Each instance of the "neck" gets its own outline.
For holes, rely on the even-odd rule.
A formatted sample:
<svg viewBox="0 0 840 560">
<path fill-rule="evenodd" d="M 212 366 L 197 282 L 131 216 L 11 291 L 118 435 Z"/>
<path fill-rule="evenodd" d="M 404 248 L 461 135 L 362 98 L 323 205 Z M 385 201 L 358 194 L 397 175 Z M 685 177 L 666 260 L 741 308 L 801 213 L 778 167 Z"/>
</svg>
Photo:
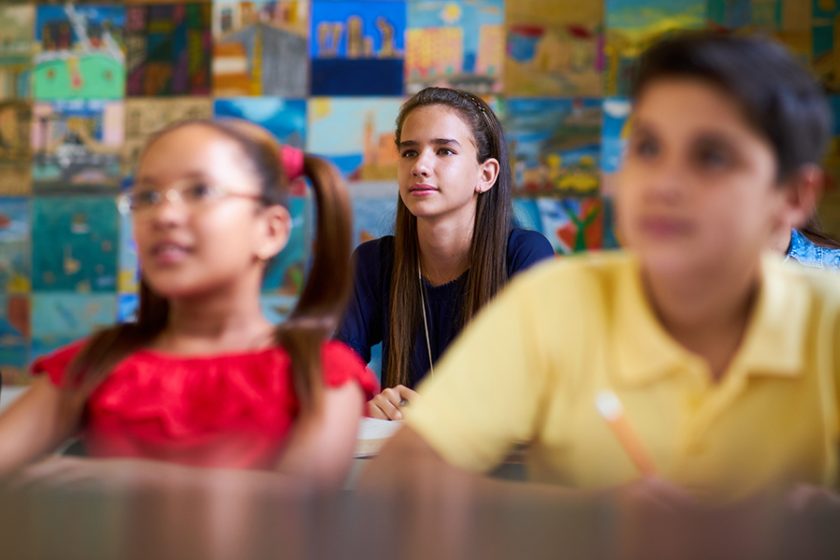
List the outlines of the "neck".
<svg viewBox="0 0 840 560">
<path fill-rule="evenodd" d="M 178 354 L 207 354 L 254 349 L 269 346 L 272 341 L 272 326 L 262 313 L 258 295 L 252 290 L 239 290 L 239 293 L 229 291 L 211 296 L 171 298 L 168 324 L 154 346 L 158 349 Z"/>
<path fill-rule="evenodd" d="M 644 287 L 656 314 L 666 330 L 675 340 L 687 349 L 705 359 L 709 366 L 713 380 L 719 380 L 724 374 L 742 341 L 760 284 L 760 272 L 757 266 L 743 273 L 723 275 L 727 280 L 722 282 L 718 273 L 705 275 L 694 272 L 683 277 L 658 278 L 649 274 L 643 274 Z"/>
<path fill-rule="evenodd" d="M 432 222 L 428 220 L 418 219 L 418 243 L 422 271 L 425 278 L 433 285 L 439 285 L 452 281 L 461 275 L 469 268 L 470 260 L 470 253 L 473 231 L 473 220 L 466 223 L 459 223 L 452 221 L 442 221 Z"/>
</svg>

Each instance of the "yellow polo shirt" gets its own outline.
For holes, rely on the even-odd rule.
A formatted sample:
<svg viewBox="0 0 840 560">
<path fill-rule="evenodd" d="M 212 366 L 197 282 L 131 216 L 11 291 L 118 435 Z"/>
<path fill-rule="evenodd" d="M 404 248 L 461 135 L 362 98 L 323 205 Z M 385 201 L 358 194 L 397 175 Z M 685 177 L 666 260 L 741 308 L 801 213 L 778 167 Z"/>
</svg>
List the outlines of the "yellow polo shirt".
<svg viewBox="0 0 840 560">
<path fill-rule="evenodd" d="M 644 293 L 637 260 L 625 252 L 569 258 L 549 262 L 514 280 L 463 332 L 419 390 L 420 396 L 407 410 L 406 422 L 450 463 L 472 471 L 485 471 L 500 463 L 514 444 L 528 441 L 529 478 L 581 488 L 602 488 L 624 483 L 640 475 L 595 406 L 597 392 L 609 388 L 620 398 L 627 418 L 663 477 L 678 484 L 735 497 L 767 485 L 795 480 L 822 485 L 836 485 L 840 428 L 840 282 L 836 275 L 806 270 L 769 255 L 763 260 L 761 288 L 741 346 L 723 378 L 715 384 L 705 362 L 676 343 L 658 322 Z"/>
</svg>

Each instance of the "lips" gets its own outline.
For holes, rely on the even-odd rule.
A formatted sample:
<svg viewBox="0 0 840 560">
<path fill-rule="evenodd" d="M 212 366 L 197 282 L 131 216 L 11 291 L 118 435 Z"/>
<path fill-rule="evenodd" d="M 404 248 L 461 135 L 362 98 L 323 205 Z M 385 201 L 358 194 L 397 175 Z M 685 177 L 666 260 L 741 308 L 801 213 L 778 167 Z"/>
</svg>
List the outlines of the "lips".
<svg viewBox="0 0 840 560">
<path fill-rule="evenodd" d="M 689 234 L 693 228 L 691 222 L 686 220 L 670 217 L 650 216 L 640 219 L 640 225 L 642 230 L 649 235 L 657 237 L 679 237 Z"/>
<path fill-rule="evenodd" d="M 417 196 L 421 196 L 431 194 L 438 191 L 439 189 L 433 185 L 425 184 L 416 184 L 408 188 L 409 193 Z"/>
<path fill-rule="evenodd" d="M 148 253 L 152 261 L 160 265 L 167 265 L 176 264 L 182 261 L 190 255 L 192 251 L 189 245 L 171 241 L 163 241 L 153 245 L 151 249 Z"/>
</svg>

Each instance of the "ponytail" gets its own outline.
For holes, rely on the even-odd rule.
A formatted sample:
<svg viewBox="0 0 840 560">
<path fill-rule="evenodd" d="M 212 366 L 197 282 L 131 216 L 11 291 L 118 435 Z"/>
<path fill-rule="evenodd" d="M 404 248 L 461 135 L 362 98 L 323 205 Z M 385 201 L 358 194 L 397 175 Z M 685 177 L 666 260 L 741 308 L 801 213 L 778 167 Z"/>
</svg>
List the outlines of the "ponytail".
<svg viewBox="0 0 840 560">
<path fill-rule="evenodd" d="M 306 154 L 303 160 L 303 173 L 310 179 L 316 199 L 317 213 L 317 227 L 313 251 L 314 258 L 306 283 L 295 307 L 288 319 L 275 330 L 276 342 L 285 349 L 291 357 L 293 380 L 296 394 L 303 408 L 312 407 L 318 404 L 321 394 L 321 346 L 333 333 L 343 312 L 350 291 L 352 278 L 351 245 L 352 228 L 350 202 L 343 181 L 337 170 L 325 160 Z"/>
</svg>

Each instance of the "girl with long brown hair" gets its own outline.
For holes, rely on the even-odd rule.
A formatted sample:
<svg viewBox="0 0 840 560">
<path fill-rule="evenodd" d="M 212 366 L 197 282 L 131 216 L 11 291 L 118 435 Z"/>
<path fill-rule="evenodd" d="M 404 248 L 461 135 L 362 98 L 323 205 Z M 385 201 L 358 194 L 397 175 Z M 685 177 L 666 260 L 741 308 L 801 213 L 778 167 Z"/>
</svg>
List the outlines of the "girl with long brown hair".
<svg viewBox="0 0 840 560">
<path fill-rule="evenodd" d="M 298 173 L 282 166 L 280 148 L 265 129 L 241 120 L 197 120 L 176 124 L 151 138 L 140 158 L 134 185 L 120 206 L 131 213 L 141 270 L 140 306 L 136 322 L 110 327 L 35 362 L 33 386 L 0 417 L 0 474 L 9 473 L 47 454 L 71 436 L 81 435 L 90 456 L 162 461 L 189 466 L 274 470 L 316 487 L 340 485 L 350 467 L 357 428 L 365 400 L 376 391 L 376 380 L 351 350 L 326 338 L 334 331 L 351 285 L 350 251 L 351 221 L 347 195 L 336 169 L 320 159 L 305 154 L 296 159 L 313 186 L 318 210 L 314 263 L 298 304 L 285 324 L 271 325 L 260 309 L 260 287 L 267 262 L 285 247 L 292 223 L 286 206 L 290 174 Z"/>
<path fill-rule="evenodd" d="M 502 128 L 492 109 L 481 99 L 469 93 L 452 89 L 431 87 L 418 92 L 403 105 L 397 119 L 395 140 L 399 154 L 398 176 L 399 190 L 395 234 L 362 244 L 355 253 L 356 268 L 353 293 L 346 314 L 336 335 L 369 362 L 373 345 L 383 343 L 382 378 L 385 390 L 368 404 L 368 414 L 378 418 L 401 419 L 400 407 L 414 397 L 413 389 L 468 321 L 501 289 L 510 276 L 553 254 L 551 246 L 541 234 L 511 227 L 511 172 Z"/>
</svg>

